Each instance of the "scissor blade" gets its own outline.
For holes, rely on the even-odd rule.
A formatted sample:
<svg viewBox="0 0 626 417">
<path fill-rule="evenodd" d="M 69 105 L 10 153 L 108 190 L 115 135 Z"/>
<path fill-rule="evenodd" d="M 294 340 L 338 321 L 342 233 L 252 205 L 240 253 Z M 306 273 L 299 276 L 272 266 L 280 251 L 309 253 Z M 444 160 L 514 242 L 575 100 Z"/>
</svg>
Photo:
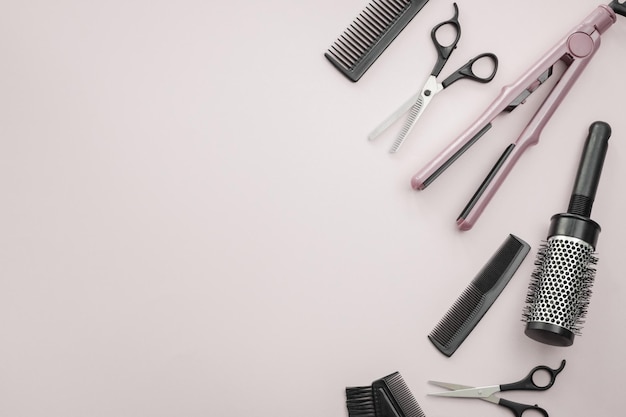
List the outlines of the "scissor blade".
<svg viewBox="0 0 626 417">
<path fill-rule="evenodd" d="M 421 95 L 421 89 L 411 97 L 404 103 L 395 111 L 390 115 L 380 124 L 368 135 L 368 139 L 372 140 L 376 138 L 384 131 L 393 124 L 412 107 Z"/>
<path fill-rule="evenodd" d="M 470 386 L 457 384 L 430 380 L 428 383 L 439 387 L 444 388 L 451 390 L 456 390 L 473 388 L 475 387 Z"/>
<path fill-rule="evenodd" d="M 415 125 L 418 119 L 421 114 L 424 107 L 424 99 L 421 94 L 413 105 L 410 110 L 409 115 L 402 128 L 398 136 L 395 140 L 390 150 L 390 153 L 396 153 L 400 147 L 404 142 L 406 138 Z"/>
<path fill-rule="evenodd" d="M 473 398 L 479 398 L 484 399 L 491 396 L 496 393 L 500 391 L 500 385 L 490 386 L 471 388 L 462 388 L 458 389 L 454 388 L 449 388 L 453 390 L 452 391 L 430 394 L 427 395 L 446 397 Z"/>
</svg>

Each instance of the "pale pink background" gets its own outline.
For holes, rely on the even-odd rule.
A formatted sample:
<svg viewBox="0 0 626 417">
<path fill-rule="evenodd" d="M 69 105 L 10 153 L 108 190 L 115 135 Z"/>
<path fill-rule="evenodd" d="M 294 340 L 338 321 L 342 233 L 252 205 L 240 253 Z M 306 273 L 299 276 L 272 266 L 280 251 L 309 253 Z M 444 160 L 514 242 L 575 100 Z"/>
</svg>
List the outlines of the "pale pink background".
<svg viewBox="0 0 626 417">
<path fill-rule="evenodd" d="M 500 70 L 491 85 L 460 82 L 435 99 L 398 155 L 388 155 L 393 133 L 367 143 L 367 133 L 420 86 L 436 60 L 429 29 L 452 14 L 452 1 L 431 0 L 359 83 L 349 83 L 322 56 L 367 1 L 108 1 L 3 1 L 0 18 L 0 416 L 151 416 L 346 416 L 344 387 L 365 384 L 394 371 L 401 372 L 427 416 L 505 416 L 510 412 L 485 402 L 427 397 L 429 378 L 475 385 L 512 382 L 540 363 L 556 367 L 563 358 L 569 362 L 552 389 L 542 393 L 510 393 L 505 398 L 543 405 L 552 416 L 623 415 L 624 333 L 626 282 L 624 275 L 626 120 L 623 105 L 626 94 L 626 19 L 622 17 L 603 37 L 603 46 L 546 128 L 538 146 L 528 150 L 471 232 L 458 232 L 453 221 L 506 145 L 514 140 L 542 96 L 541 88 L 523 107 L 497 120 L 492 130 L 423 193 L 409 188 L 410 176 L 473 120 L 506 83 L 510 83 L 600 3 L 592 0 L 527 1 L 457 0 L 464 37 L 441 75 L 445 76 L 475 54 L 491 50 L 500 57 Z M 592 217 L 601 224 L 597 279 L 584 333 L 571 348 L 548 347 L 526 338 L 520 318 L 534 258 L 552 215 L 565 210 L 587 127 L 595 120 L 610 122 L 613 133 Z M 425 338 L 429 332 L 510 232 L 530 243 L 532 250 L 496 303 L 453 357 L 445 358 Z"/>
</svg>

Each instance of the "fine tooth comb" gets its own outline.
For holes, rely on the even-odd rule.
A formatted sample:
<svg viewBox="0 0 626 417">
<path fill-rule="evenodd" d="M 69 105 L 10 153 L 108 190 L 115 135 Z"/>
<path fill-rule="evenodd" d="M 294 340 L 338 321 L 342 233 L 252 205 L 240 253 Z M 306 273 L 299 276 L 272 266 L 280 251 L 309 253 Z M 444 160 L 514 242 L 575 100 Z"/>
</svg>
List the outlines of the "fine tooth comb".
<svg viewBox="0 0 626 417">
<path fill-rule="evenodd" d="M 519 238 L 510 234 L 504 242 L 483 267 L 437 325 L 428 336 L 429 340 L 433 343 L 438 350 L 448 357 L 453 354 L 486 313 L 515 273 L 530 250 L 530 246 Z"/>
<path fill-rule="evenodd" d="M 351 387 L 346 387 L 346 403 L 349 417 L 426 417 L 399 372 L 395 372 L 373 382 L 371 386 Z"/>
<path fill-rule="evenodd" d="M 349 79 L 354 82 L 358 81 L 361 77 L 373 63 L 391 43 L 429 0 L 372 0 L 334 42 L 324 55 L 337 69 Z"/>
</svg>

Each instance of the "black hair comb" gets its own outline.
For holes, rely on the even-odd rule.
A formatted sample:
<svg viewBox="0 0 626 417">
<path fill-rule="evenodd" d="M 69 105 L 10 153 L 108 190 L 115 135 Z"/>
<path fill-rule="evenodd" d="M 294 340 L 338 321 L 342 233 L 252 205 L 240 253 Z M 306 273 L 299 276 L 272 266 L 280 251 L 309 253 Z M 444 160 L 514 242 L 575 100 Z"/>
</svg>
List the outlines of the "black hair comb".
<svg viewBox="0 0 626 417">
<path fill-rule="evenodd" d="M 326 58 L 343 74 L 349 79 L 354 82 L 358 81 L 365 72 L 429 0 L 371 0 L 370 4 L 363 10 L 335 41 L 325 54 Z"/>
</svg>

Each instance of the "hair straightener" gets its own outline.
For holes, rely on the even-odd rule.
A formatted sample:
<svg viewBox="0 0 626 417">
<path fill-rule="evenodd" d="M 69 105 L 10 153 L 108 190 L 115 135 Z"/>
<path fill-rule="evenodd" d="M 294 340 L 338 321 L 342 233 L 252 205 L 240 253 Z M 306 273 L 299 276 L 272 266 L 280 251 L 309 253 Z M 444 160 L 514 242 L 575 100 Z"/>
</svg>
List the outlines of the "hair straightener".
<svg viewBox="0 0 626 417">
<path fill-rule="evenodd" d="M 595 54 L 601 44 L 601 35 L 617 21 L 616 13 L 626 17 L 626 2 L 613 1 L 608 5 L 600 5 L 580 23 L 571 30 L 535 64 L 513 83 L 504 87 L 496 98 L 478 119 L 447 147 L 412 177 L 411 184 L 414 189 L 421 190 L 427 187 L 473 144 L 491 128 L 493 120 L 500 114 L 512 111 L 525 101 L 532 93 L 552 75 L 554 65 L 560 61 L 566 65 L 566 69 L 515 142 L 508 145 L 503 153 L 457 219 L 457 225 L 462 231 L 471 229 L 499 187 L 522 154 L 528 147 L 537 143 L 541 133 L 550 118 Z"/>
</svg>

